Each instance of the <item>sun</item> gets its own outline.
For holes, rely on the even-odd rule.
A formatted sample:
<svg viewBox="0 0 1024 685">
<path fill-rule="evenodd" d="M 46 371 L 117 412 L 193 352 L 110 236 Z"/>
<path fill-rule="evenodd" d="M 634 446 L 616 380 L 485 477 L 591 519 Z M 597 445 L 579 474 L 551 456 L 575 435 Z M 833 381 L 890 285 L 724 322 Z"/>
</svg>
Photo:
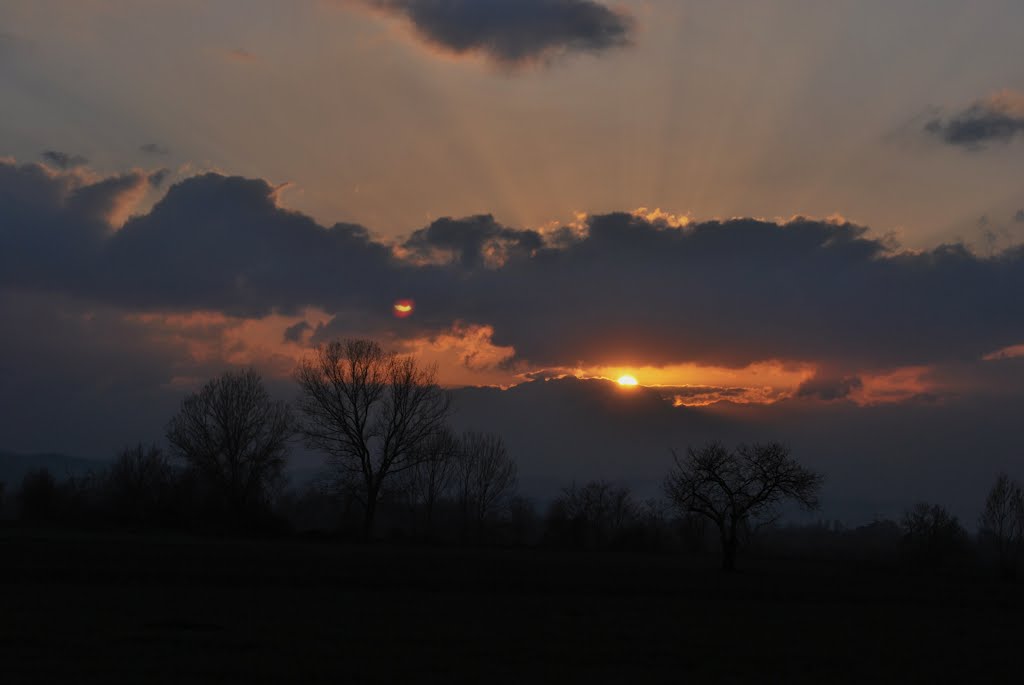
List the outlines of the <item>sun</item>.
<svg viewBox="0 0 1024 685">
<path fill-rule="evenodd" d="M 617 379 L 617 383 L 622 386 L 637 386 L 638 382 L 636 378 L 630 375 L 623 375 Z"/>
</svg>

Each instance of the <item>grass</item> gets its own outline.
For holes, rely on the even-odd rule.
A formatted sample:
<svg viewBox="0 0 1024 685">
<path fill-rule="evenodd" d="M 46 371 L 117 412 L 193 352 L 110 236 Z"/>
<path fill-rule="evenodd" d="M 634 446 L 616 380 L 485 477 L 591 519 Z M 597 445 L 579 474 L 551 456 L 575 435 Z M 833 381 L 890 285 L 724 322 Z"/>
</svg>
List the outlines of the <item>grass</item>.
<svg viewBox="0 0 1024 685">
<path fill-rule="evenodd" d="M 324 542 L 219 540 L 183 537 L 8 529 L 0 532 L 0 678 L 2 682 L 148 683 L 407 682 L 467 683 L 778 682 L 1020 682 L 1024 628 L 1023 588 L 976 578 L 909 574 L 890 569 L 803 562 L 749 562 L 742 572 L 726 577 L 714 569 L 714 560 L 663 556 L 558 553 L 541 550 L 345 546 Z"/>
</svg>

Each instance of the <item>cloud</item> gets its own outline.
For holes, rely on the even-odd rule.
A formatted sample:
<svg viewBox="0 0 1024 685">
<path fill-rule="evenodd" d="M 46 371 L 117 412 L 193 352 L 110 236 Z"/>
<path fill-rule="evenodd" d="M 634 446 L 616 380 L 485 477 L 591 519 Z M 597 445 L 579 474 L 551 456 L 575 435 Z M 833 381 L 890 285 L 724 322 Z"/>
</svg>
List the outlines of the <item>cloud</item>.
<svg viewBox="0 0 1024 685">
<path fill-rule="evenodd" d="M 472 269 L 483 265 L 496 266 L 503 264 L 510 257 L 528 255 L 541 248 L 544 242 L 540 233 L 530 230 L 518 230 L 502 226 L 490 215 L 481 215 L 458 220 L 443 218 L 435 221 L 425 228 L 417 230 L 403 245 L 409 256 L 420 261 L 440 263 L 455 262 L 465 268 Z"/>
<path fill-rule="evenodd" d="M 306 321 L 303 320 L 285 329 L 283 336 L 284 342 L 298 343 L 302 343 L 307 334 L 313 331 L 312 325 Z"/>
<path fill-rule="evenodd" d="M 148 155 L 163 156 L 169 154 L 169 149 L 164 146 L 153 142 L 143 144 L 139 147 L 139 151 Z"/>
<path fill-rule="evenodd" d="M 147 213 L 116 223 L 147 178 L 136 173 L 91 180 L 73 173 L 55 174 L 40 166 L 0 163 L 0 286 L 76 294 L 130 310 L 213 311 L 234 317 L 263 317 L 273 313 L 292 315 L 314 306 L 331 318 L 311 332 L 313 342 L 341 335 L 373 335 L 399 343 L 442 335 L 457 325 L 486 327 L 489 345 L 515 353 L 508 362 L 536 369 L 683 365 L 739 368 L 766 361 L 800 362 L 830 369 L 836 379 L 891 369 L 973 359 L 1024 342 L 1024 247 L 1014 247 L 984 258 L 959 245 L 941 245 L 930 250 L 906 251 L 852 223 L 799 218 L 782 222 L 748 219 L 680 223 L 625 212 L 587 217 L 579 231 L 555 231 L 559 241 L 548 242 L 537 232 L 506 227 L 488 215 L 435 221 L 398 246 L 373 238 L 366 228 L 352 224 L 320 225 L 308 216 L 278 206 L 275 187 L 264 181 L 206 173 L 177 182 Z M 416 300 L 415 315 L 398 321 L 391 314 L 393 302 L 404 297 Z M 844 388 L 804 388 L 819 397 Z"/>
<path fill-rule="evenodd" d="M 1013 218 L 1015 222 L 1024 223 L 1024 209 L 1018 209 Z"/>
<path fill-rule="evenodd" d="M 140 173 L 130 173 L 96 179 L 77 171 L 57 172 L 40 165 L 18 165 L 0 162 L 0 256 L 0 284 L 49 291 L 73 292 L 77 288 L 93 288 L 96 284 L 96 270 L 100 268 L 102 250 L 117 221 L 131 208 L 146 180 Z"/>
<path fill-rule="evenodd" d="M 930 120 L 925 124 L 925 131 L 946 143 L 974 150 L 982 149 L 989 143 L 1008 143 L 1016 136 L 1024 132 L 1024 94 L 1007 89 L 975 102 L 960 112 L 948 118 L 937 117 Z"/>
<path fill-rule="evenodd" d="M 514 67 L 537 61 L 547 61 L 562 55 L 581 52 L 599 53 L 629 44 L 633 21 L 628 15 L 593 0 L 363 0 L 363 5 L 409 21 L 419 37 L 430 45 L 456 55 L 478 54 L 506 67 Z"/>
<path fill-rule="evenodd" d="M 224 57 L 229 61 L 242 64 L 250 64 L 258 61 L 258 56 L 252 52 L 239 48 L 224 51 Z"/>
<path fill-rule="evenodd" d="M 848 398 L 854 391 L 863 389 L 863 382 L 858 376 L 848 376 L 836 378 L 818 375 L 802 383 L 795 396 L 803 398 L 815 398 L 828 401 Z"/>
<path fill-rule="evenodd" d="M 41 158 L 52 165 L 60 169 L 65 170 L 86 165 L 89 161 L 86 157 L 53 150 L 47 150 L 40 154 Z"/>
<path fill-rule="evenodd" d="M 1024 304 L 1016 294 L 1024 287 L 1024 251 L 1018 248 L 984 259 L 955 244 L 917 252 L 898 250 L 854 224 L 798 219 L 781 223 L 749 219 L 695 222 L 682 229 L 623 213 L 589 217 L 586 236 L 561 249 L 545 248 L 528 258 L 510 259 L 502 268 L 479 272 L 471 278 L 473 295 L 461 303 L 460 316 L 493 324 L 496 344 L 513 345 L 520 357 L 549 367 L 564 364 L 567 357 L 592 364 L 669 364 L 686 360 L 733 367 L 770 359 L 831 361 L 841 368 L 908 365 L 950 358 L 974 357 L 1024 339 Z M 979 343 L 984 339 L 1004 341 L 987 347 Z"/>
<path fill-rule="evenodd" d="M 148 181 L 151 186 L 155 188 L 159 188 L 170 174 L 170 170 L 166 168 L 162 168 L 148 174 Z"/>
<path fill-rule="evenodd" d="M 1020 386 L 1024 360 L 1012 372 L 1018 384 L 1013 397 L 971 396 L 938 403 L 919 398 L 902 403 L 863 407 L 847 402 L 815 402 L 802 397 L 768 404 L 718 404 L 706 407 L 673 407 L 653 389 L 640 388 L 625 393 L 608 381 L 568 379 L 528 382 L 505 391 L 489 388 L 468 388 L 455 393 L 457 427 L 496 432 L 504 436 L 510 453 L 518 460 L 522 487 L 536 496 L 555 496 L 565 484 L 593 477 L 626 481 L 642 496 L 655 496 L 671 463 L 670 447 L 681 451 L 715 438 L 729 444 L 776 439 L 788 445 L 799 461 L 827 475 L 823 501 L 826 516 L 868 522 L 875 516 L 898 517 L 904 508 L 918 499 L 942 502 L 970 521 L 998 471 L 1018 468 L 1024 435 L 1019 429 Z"/>
</svg>

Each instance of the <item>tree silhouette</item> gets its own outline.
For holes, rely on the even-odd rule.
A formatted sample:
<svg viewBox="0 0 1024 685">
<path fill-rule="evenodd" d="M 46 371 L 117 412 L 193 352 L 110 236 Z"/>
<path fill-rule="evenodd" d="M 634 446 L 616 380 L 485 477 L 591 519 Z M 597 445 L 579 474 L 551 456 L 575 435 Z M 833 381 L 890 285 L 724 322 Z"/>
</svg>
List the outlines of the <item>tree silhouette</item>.
<svg viewBox="0 0 1024 685">
<path fill-rule="evenodd" d="M 457 497 L 462 511 L 464 534 L 472 526 L 479 532 L 486 520 L 502 508 L 514 492 L 517 484 L 517 466 L 508 454 L 502 438 L 496 435 L 468 432 L 462 436 L 456 476 Z"/>
<path fill-rule="evenodd" d="M 594 480 L 579 488 L 574 484 L 562 490 L 562 494 L 553 504 L 549 517 L 551 524 L 560 523 L 567 526 L 574 543 L 602 548 L 617 534 L 636 519 L 638 508 L 629 489 L 625 487 L 618 487 L 606 481 Z"/>
<path fill-rule="evenodd" d="M 980 534 L 994 543 L 1001 573 L 1006 579 L 1016 576 L 1016 566 L 1024 540 L 1024 492 L 1019 484 L 1004 473 L 1000 473 L 986 499 L 985 507 L 979 521 Z"/>
<path fill-rule="evenodd" d="M 37 470 L 31 471 L 24 476 L 19 494 L 20 514 L 21 518 L 28 521 L 47 522 L 54 520 L 57 515 L 59 493 L 56 479 L 48 469 L 44 467 Z"/>
<path fill-rule="evenodd" d="M 288 405 L 271 400 L 258 373 L 250 369 L 242 372 L 227 372 L 205 384 L 201 390 L 186 396 L 177 415 L 172 418 L 167 427 L 166 437 L 175 451 L 190 467 L 202 483 L 210 489 L 236 524 L 248 509 L 265 503 L 273 489 L 281 480 L 288 451 L 288 442 L 293 433 L 293 423 Z"/>
<path fill-rule="evenodd" d="M 912 564 L 920 566 L 941 566 L 955 560 L 965 552 L 968 540 L 967 533 L 956 518 L 945 507 L 921 502 L 905 512 L 901 524 L 904 535 L 902 540 L 904 553 Z"/>
<path fill-rule="evenodd" d="M 722 552 L 722 569 L 728 571 L 735 570 L 736 553 L 742 536 L 752 524 L 763 524 L 777 519 L 777 505 L 786 500 L 794 500 L 807 510 L 818 508 L 818 493 L 823 482 L 822 476 L 802 466 L 793 459 L 788 448 L 775 442 L 739 446 L 731 452 L 718 442 L 712 442 L 699 449 L 688 448 L 684 459 L 673 450 L 674 466 L 665 479 L 664 487 L 666 495 L 681 513 L 698 514 L 712 521 L 719 530 Z"/>
<path fill-rule="evenodd" d="M 390 475 L 415 467 L 427 457 L 423 447 L 443 429 L 450 407 L 450 397 L 436 383 L 436 367 L 421 367 L 415 359 L 386 352 L 374 340 L 348 339 L 317 347 L 314 357 L 303 359 L 295 373 L 300 387 L 298 408 L 303 417 L 301 431 L 310 447 L 326 452 L 330 465 L 344 476 L 353 476 L 360 482 L 364 511 L 364 537 L 371 537 L 376 508 L 382 485 Z"/>
<path fill-rule="evenodd" d="M 446 427 L 442 427 L 438 432 L 416 447 L 419 452 L 415 460 L 416 464 L 402 474 L 402 488 L 413 506 L 422 509 L 422 523 L 428 533 L 432 531 L 434 515 L 437 505 L 448 492 L 454 482 L 460 449 L 460 440 Z"/>
<path fill-rule="evenodd" d="M 172 468 L 162 450 L 156 444 L 146 447 L 140 444 L 122 449 L 107 473 L 106 484 L 111 504 L 118 516 L 136 520 L 144 520 L 152 517 L 166 498 L 172 481 Z"/>
</svg>

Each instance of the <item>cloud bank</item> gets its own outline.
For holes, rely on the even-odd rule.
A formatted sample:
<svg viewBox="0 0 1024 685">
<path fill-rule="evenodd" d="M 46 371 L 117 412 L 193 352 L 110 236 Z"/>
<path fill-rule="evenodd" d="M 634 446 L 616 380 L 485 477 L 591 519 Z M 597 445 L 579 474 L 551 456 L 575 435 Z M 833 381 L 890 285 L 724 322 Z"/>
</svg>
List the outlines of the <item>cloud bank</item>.
<svg viewBox="0 0 1024 685">
<path fill-rule="evenodd" d="M 364 5 L 410 22 L 418 38 L 434 47 L 455 55 L 479 54 L 505 67 L 517 67 L 531 62 L 546 61 L 565 54 L 583 52 L 598 53 L 629 44 L 633 23 L 629 15 L 592 0 L 363 0 Z"/>
<path fill-rule="evenodd" d="M 735 368 L 767 360 L 814 362 L 835 371 L 832 382 L 803 389 L 811 395 L 839 397 L 855 388 L 846 378 L 861 370 L 973 360 L 1024 340 L 1024 248 L 1017 247 L 984 258 L 957 244 L 922 251 L 901 250 L 855 224 L 799 218 L 783 222 L 749 219 L 697 222 L 682 226 L 628 212 L 588 217 L 581 232 L 564 228 L 552 234 L 503 226 L 490 216 L 437 220 L 398 245 L 375 239 L 366 228 L 352 224 L 320 225 L 305 215 L 278 207 L 275 188 L 264 181 L 206 173 L 175 183 L 149 211 L 117 225 L 115 220 L 149 179 L 140 172 L 90 180 L 71 172 L 57 174 L 37 165 L 0 165 L 0 287 L 82 297 L 131 311 L 210 311 L 243 318 L 298 314 L 311 306 L 329 314 L 330 321 L 289 333 L 289 339 L 317 341 L 331 335 L 376 335 L 400 341 L 444 334 L 460 323 L 490 327 L 494 345 L 514 349 L 514 360 L 535 367 L 689 363 Z M 400 321 L 391 316 L 392 303 L 402 297 L 416 300 L 416 314 Z"/>
</svg>

